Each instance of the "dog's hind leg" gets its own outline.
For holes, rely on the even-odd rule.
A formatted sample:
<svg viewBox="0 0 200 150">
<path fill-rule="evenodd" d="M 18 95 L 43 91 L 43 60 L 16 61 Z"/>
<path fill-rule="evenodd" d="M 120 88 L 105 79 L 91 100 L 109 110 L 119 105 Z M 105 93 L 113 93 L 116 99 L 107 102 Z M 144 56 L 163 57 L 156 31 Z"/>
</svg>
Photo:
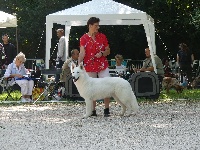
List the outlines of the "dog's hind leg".
<svg viewBox="0 0 200 150">
<path fill-rule="evenodd" d="M 125 93 L 120 95 L 119 96 L 120 99 L 123 99 L 122 103 L 124 104 L 127 109 L 127 116 L 130 116 L 134 110 L 134 112 L 137 112 L 138 108 L 139 108 L 136 97 L 135 97 L 134 93 L 130 90 L 129 89 L 129 93 L 127 90 L 125 95 Z M 126 96 L 121 96 L 124 95 Z"/>
<path fill-rule="evenodd" d="M 137 113 L 138 109 L 139 111 L 139 106 L 137 100 L 137 99 L 133 92 L 132 91 L 130 95 L 132 95 L 128 98 L 131 98 L 130 102 L 131 110 L 135 111 L 133 112 L 136 113 Z"/>
<path fill-rule="evenodd" d="M 82 117 L 86 118 L 92 115 L 93 101 L 89 99 L 85 99 L 86 105 L 86 114 Z"/>
<path fill-rule="evenodd" d="M 126 110 L 126 106 L 121 102 L 117 96 L 114 95 L 112 96 L 116 101 L 117 102 L 121 105 L 122 109 L 122 111 L 120 115 L 120 116 L 124 116 Z"/>
<path fill-rule="evenodd" d="M 130 116 L 132 112 L 132 108 L 131 105 L 127 105 L 126 108 L 127 106 L 127 116 Z"/>
</svg>

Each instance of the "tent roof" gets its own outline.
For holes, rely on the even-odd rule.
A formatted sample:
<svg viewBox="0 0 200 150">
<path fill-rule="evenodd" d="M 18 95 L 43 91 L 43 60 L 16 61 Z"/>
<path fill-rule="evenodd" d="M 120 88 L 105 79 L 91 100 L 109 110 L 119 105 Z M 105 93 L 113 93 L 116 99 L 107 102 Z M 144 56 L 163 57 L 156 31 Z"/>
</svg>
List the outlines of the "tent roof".
<svg viewBox="0 0 200 150">
<path fill-rule="evenodd" d="M 65 25 L 65 33 L 66 49 L 65 54 L 66 58 L 68 57 L 69 49 L 69 37 L 70 31 L 72 26 L 84 26 L 88 23 L 87 22 L 90 17 L 96 17 L 100 18 L 100 25 L 141 25 L 141 23 L 144 27 L 149 47 L 151 50 L 151 56 L 152 56 L 156 53 L 155 40 L 155 34 L 154 21 L 152 17 L 147 14 L 147 13 L 130 7 L 114 1 L 112 0 L 91 0 L 91 1 L 78 5 L 77 6 L 60 11 L 50 14 L 46 16 L 46 55 L 45 62 L 46 68 L 49 68 L 50 53 L 53 23 L 55 23 Z M 153 56 L 152 62 L 155 69 L 156 67 L 154 57 Z"/>
<path fill-rule="evenodd" d="M 71 8 L 69 8 L 49 15 L 79 15 L 98 14 L 122 14 L 139 13 L 145 13 L 145 12 L 135 9 L 120 3 L 116 2 L 115 2 L 112 0 L 93 0 L 76 6 Z"/>
<path fill-rule="evenodd" d="M 47 20 L 57 23 L 60 21 L 60 24 L 63 20 L 63 16 L 64 18 L 67 16 L 66 21 L 84 20 L 88 20 L 88 18 L 92 16 L 99 17 L 101 20 L 101 24 L 102 20 L 121 19 L 136 19 L 141 20 L 142 18 L 145 19 L 151 20 L 153 23 L 153 18 L 152 18 L 144 12 L 130 7 L 126 5 L 116 2 L 112 0 L 93 0 L 76 6 L 71 8 L 70 8 L 60 11 L 50 14 L 47 16 Z M 130 15 L 133 14 L 135 15 Z"/>
<path fill-rule="evenodd" d="M 2 11 L 0 11 L 0 28 L 11 27 L 16 27 L 17 25 L 17 20 L 16 16 L 6 13 Z"/>
</svg>

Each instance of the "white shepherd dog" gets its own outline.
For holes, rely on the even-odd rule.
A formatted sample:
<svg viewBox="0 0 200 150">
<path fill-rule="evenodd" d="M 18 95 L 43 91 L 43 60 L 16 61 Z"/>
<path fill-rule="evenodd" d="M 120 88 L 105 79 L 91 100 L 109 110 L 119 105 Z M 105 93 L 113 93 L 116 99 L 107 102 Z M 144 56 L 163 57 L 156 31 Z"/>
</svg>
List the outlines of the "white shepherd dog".
<svg viewBox="0 0 200 150">
<path fill-rule="evenodd" d="M 130 116 L 133 110 L 136 113 L 139 107 L 135 96 L 132 90 L 130 83 L 122 78 L 118 77 L 114 77 L 96 78 L 89 77 L 89 76 L 86 72 L 82 63 L 77 67 L 72 62 L 71 71 L 74 83 L 76 86 L 80 95 L 80 96 L 84 98 L 86 103 L 86 113 L 84 116 L 84 118 L 91 116 L 92 112 L 93 104 L 93 100 L 104 99 L 104 98 L 113 97 L 122 107 L 122 111 L 121 115 L 123 116 L 127 107 L 127 115 Z"/>
</svg>

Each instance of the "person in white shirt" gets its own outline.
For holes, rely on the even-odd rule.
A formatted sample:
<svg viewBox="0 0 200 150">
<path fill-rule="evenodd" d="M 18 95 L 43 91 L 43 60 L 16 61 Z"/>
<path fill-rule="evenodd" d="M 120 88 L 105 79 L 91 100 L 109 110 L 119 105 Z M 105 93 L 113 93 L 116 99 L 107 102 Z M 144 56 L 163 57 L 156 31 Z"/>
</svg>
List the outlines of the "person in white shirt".
<svg viewBox="0 0 200 150">
<path fill-rule="evenodd" d="M 25 56 L 21 51 L 15 58 L 13 62 L 9 64 L 5 72 L 4 77 L 9 78 L 7 77 L 13 78 L 10 84 L 13 84 L 11 83 L 16 82 L 21 88 L 22 99 L 20 100 L 23 102 L 30 102 L 32 101 L 30 97 L 31 97 L 33 88 L 34 86 L 34 81 L 28 78 L 26 78 L 28 73 L 29 73 L 27 69 L 25 68 L 24 64 L 26 60 Z"/>
<path fill-rule="evenodd" d="M 116 72 L 120 75 L 127 73 L 126 72 L 126 66 L 125 66 L 122 64 L 123 60 L 123 56 L 118 54 L 115 56 L 116 63 L 115 68 L 116 66 Z"/>
<path fill-rule="evenodd" d="M 77 66 L 78 62 L 79 52 L 77 49 L 73 49 L 71 52 L 71 58 L 67 59 L 64 63 L 62 67 L 62 73 L 60 75 L 60 80 L 61 82 L 65 82 L 66 84 L 67 80 L 66 82 L 67 76 L 67 75 L 71 74 L 71 69 L 70 71 L 71 63 L 74 62 Z"/>
<path fill-rule="evenodd" d="M 64 64 L 64 62 L 66 59 L 65 50 L 66 52 L 66 46 L 64 34 L 64 30 L 62 29 L 58 29 L 56 30 L 57 34 L 58 39 L 59 37 L 58 48 L 56 62 L 56 67 L 57 69 L 61 69 L 63 64 Z M 60 78 L 60 75 L 56 75 L 56 82 L 58 82 Z"/>
</svg>

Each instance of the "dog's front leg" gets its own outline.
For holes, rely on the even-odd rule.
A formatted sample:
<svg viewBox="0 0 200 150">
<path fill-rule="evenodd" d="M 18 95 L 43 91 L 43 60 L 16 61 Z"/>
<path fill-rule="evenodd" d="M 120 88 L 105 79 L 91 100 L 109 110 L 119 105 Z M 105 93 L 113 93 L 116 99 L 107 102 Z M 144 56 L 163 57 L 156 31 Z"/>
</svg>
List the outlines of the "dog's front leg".
<svg viewBox="0 0 200 150">
<path fill-rule="evenodd" d="M 86 114 L 82 117 L 86 118 L 92 115 L 93 101 L 89 99 L 85 99 L 86 105 Z"/>
</svg>

